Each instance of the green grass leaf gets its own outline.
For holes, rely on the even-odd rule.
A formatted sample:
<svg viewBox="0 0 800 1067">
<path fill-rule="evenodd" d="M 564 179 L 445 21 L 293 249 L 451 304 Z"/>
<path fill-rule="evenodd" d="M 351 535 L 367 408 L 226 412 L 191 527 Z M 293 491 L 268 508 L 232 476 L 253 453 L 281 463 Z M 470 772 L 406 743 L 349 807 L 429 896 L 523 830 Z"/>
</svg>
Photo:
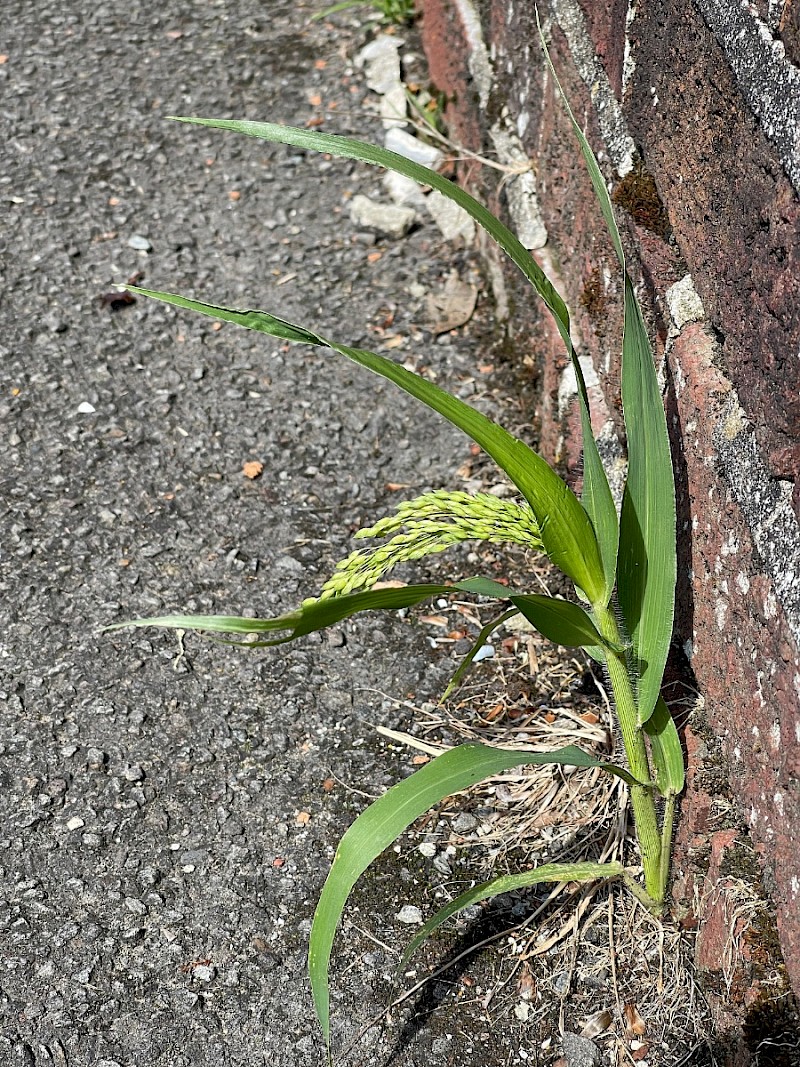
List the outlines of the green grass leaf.
<svg viewBox="0 0 800 1067">
<path fill-rule="evenodd" d="M 657 788 L 662 797 L 675 797 L 683 791 L 685 784 L 685 769 L 684 758 L 680 740 L 673 718 L 663 698 L 659 696 L 652 714 L 643 727 L 645 733 L 649 738 Z"/>
<path fill-rule="evenodd" d="M 283 339 L 332 349 L 395 384 L 461 429 L 486 451 L 517 486 L 530 505 L 540 529 L 541 539 L 549 558 L 594 602 L 604 597 L 605 573 L 592 523 L 577 497 L 544 460 L 526 445 L 470 406 L 392 360 L 372 352 L 348 347 L 262 311 L 232 309 L 158 291 L 128 286 L 129 291 Z"/>
<path fill-rule="evenodd" d="M 510 598 L 514 591 L 507 586 L 494 580 L 481 577 L 474 577 L 457 583 L 459 589 L 476 595 L 503 600 Z"/>
<path fill-rule="evenodd" d="M 615 879 L 624 876 L 624 867 L 618 862 L 587 862 L 545 864 L 531 870 L 512 875 L 501 876 L 467 890 L 441 908 L 427 920 L 405 949 L 397 968 L 401 969 L 428 937 L 448 919 L 469 906 L 494 897 L 544 882 L 585 882 Z"/>
<path fill-rule="evenodd" d="M 676 570 L 676 530 L 674 481 L 666 418 L 647 330 L 626 268 L 624 252 L 606 183 L 593 152 L 570 107 L 551 62 L 540 26 L 539 28 L 548 66 L 578 141 L 607 229 L 624 275 L 624 327 L 621 378 L 621 390 L 628 449 L 628 472 L 620 519 L 620 541 L 617 568 L 618 601 L 631 642 L 637 685 L 637 713 L 641 724 L 649 718 L 658 700 L 672 632 Z"/>
<path fill-rule="evenodd" d="M 481 226 L 504 251 L 528 280 L 552 314 L 571 360 L 577 381 L 584 450 L 584 485 L 582 499 L 593 524 L 604 569 L 604 584 L 596 602 L 608 603 L 614 583 L 618 535 L 618 519 L 605 472 L 592 433 L 587 393 L 582 369 L 571 338 L 569 312 L 564 302 L 531 253 L 505 225 L 475 199 L 447 178 L 392 151 L 354 139 L 270 123 L 245 121 L 180 117 L 178 121 L 236 132 L 264 140 L 281 143 L 383 167 L 431 187 L 459 205 Z"/>
<path fill-rule="evenodd" d="M 486 643 L 491 634 L 500 626 L 511 618 L 519 614 L 518 609 L 514 608 L 508 610 L 491 620 L 481 630 L 468 653 L 464 657 L 449 682 L 442 696 L 441 701 L 445 701 L 458 686 L 471 665 L 477 654 Z"/>
<path fill-rule="evenodd" d="M 404 175 L 441 193 L 461 206 L 500 245 L 531 283 L 554 315 L 560 328 L 569 326 L 569 313 L 562 299 L 535 260 L 514 234 L 481 204 L 453 182 L 434 171 L 410 160 L 399 154 L 369 143 L 322 132 L 263 122 L 170 116 L 176 121 L 235 132 L 263 140 L 280 143 L 382 167 Z"/>
<path fill-rule="evenodd" d="M 288 630 L 288 636 L 266 641 L 247 642 L 243 647 L 256 648 L 284 643 L 327 627 L 361 612 L 373 610 L 396 610 L 418 604 L 435 596 L 449 594 L 458 591 L 473 591 L 472 580 L 451 585 L 429 584 L 410 585 L 397 588 L 374 589 L 320 600 L 307 601 L 296 611 L 267 619 L 217 615 L 174 615 L 142 618 L 105 627 L 105 631 L 117 630 L 128 626 L 141 627 L 150 626 L 229 634 L 248 635 Z"/>
<path fill-rule="evenodd" d="M 632 647 L 638 681 L 637 708 L 640 723 L 646 722 L 656 708 L 672 635 L 676 578 L 676 519 L 673 471 L 665 413 L 647 333 L 630 280 L 626 275 L 625 327 L 621 383 L 623 408 L 628 442 L 628 472 L 621 514 L 621 549 L 618 565 L 618 599 Z"/>
<path fill-rule="evenodd" d="M 490 776 L 520 766 L 549 764 L 603 769 L 620 777 L 629 784 L 636 784 L 630 773 L 615 765 L 601 762 L 574 746 L 545 753 L 498 749 L 477 743 L 460 745 L 444 753 L 393 787 L 361 813 L 341 839 L 314 916 L 309 945 L 309 974 L 315 1008 L 326 1042 L 330 1042 L 330 1014 L 329 963 L 336 930 L 348 897 L 357 880 L 375 858 L 421 815 L 447 796 L 461 791 Z"/>
<path fill-rule="evenodd" d="M 537 594 L 513 594 L 509 598 L 516 608 L 544 636 L 554 643 L 569 647 L 586 647 L 607 646 L 608 642 L 602 637 L 585 611 L 577 605 L 567 601 Z M 613 646 L 618 651 L 624 651 L 621 647 Z"/>
</svg>

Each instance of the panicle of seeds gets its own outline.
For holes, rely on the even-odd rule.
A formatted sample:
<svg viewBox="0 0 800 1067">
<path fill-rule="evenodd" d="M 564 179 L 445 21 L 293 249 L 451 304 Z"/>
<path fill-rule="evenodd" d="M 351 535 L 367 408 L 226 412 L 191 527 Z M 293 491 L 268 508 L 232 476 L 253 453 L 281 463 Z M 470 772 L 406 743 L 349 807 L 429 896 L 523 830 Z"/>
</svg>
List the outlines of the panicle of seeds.
<svg viewBox="0 0 800 1067">
<path fill-rule="evenodd" d="M 473 494 L 438 490 L 400 504 L 393 514 L 358 532 L 356 538 L 391 537 L 387 542 L 373 549 L 356 551 L 338 564 L 332 576 L 324 585 L 320 595 L 321 599 L 369 589 L 398 564 L 435 554 L 465 540 L 478 540 L 497 544 L 514 543 L 536 551 L 543 551 L 539 528 L 529 507 L 503 500 L 486 493 Z"/>
</svg>

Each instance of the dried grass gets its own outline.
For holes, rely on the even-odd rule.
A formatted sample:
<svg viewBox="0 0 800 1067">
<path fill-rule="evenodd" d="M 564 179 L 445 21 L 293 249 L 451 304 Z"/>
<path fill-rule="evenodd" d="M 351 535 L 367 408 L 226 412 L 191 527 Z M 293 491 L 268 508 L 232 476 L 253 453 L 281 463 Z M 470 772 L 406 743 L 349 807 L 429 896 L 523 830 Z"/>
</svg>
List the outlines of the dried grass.
<svg viewBox="0 0 800 1067">
<path fill-rule="evenodd" d="M 531 894 L 516 905 L 527 912 L 515 928 L 502 934 L 503 949 L 493 988 L 481 992 L 478 1008 L 495 1019 L 513 1015 L 546 1034 L 565 1029 L 591 1036 L 603 1051 L 603 1063 L 672 1067 L 682 1063 L 714 1064 L 712 1052 L 700 1055 L 710 1032 L 707 1012 L 693 979 L 687 936 L 668 921 L 657 921 L 621 887 L 560 885 Z M 442 804 L 437 821 L 425 823 L 419 835 L 445 843 L 441 837 L 460 815 L 474 815 L 474 828 L 464 832 L 450 830 L 447 844 L 468 855 L 456 878 L 447 878 L 436 894 L 440 903 L 462 891 L 465 871 L 476 880 L 548 862 L 616 859 L 635 864 L 634 845 L 627 835 L 627 788 L 601 771 L 569 770 L 544 766 L 500 775 Z M 461 741 L 476 740 L 497 746 L 544 750 L 574 744 L 604 758 L 625 761 L 602 682 L 581 659 L 554 647 L 534 633 L 523 629 L 494 636 L 495 657 L 475 668 L 449 703 L 416 707 L 413 735 L 391 735 L 431 755 Z M 466 622 L 473 633 L 482 625 L 472 605 L 452 604 L 430 619 L 433 640 L 443 646 L 453 643 Z M 556 1047 L 549 1036 L 542 1042 L 542 1062 L 552 1062 Z"/>
</svg>

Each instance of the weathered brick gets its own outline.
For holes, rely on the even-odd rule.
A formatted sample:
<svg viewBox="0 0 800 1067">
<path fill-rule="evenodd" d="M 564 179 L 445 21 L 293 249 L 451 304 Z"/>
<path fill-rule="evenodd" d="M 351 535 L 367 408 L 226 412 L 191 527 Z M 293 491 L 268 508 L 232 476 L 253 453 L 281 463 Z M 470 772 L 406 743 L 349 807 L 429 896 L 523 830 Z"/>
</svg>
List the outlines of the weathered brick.
<svg viewBox="0 0 800 1067">
<path fill-rule="evenodd" d="M 675 637 L 686 649 L 743 829 L 735 840 L 713 835 L 712 797 L 692 770 L 692 732 L 687 731 L 691 773 L 675 860 L 676 908 L 689 906 L 700 841 L 712 859 L 702 898 L 710 902 L 727 851 L 745 841 L 772 897 L 787 970 L 800 993 L 800 866 L 795 839 L 800 820 L 800 539 L 800 206 L 799 78 L 783 57 L 797 58 L 798 0 L 744 7 L 712 1 L 639 0 L 627 25 L 629 5 L 612 0 L 554 0 L 540 8 L 558 75 L 611 187 L 631 271 L 640 293 L 658 360 L 666 359 L 666 403 L 673 440 L 679 524 L 679 577 Z M 466 54 L 438 29 L 476 17 L 471 0 L 423 0 L 428 52 L 457 50 L 463 81 L 447 114 L 472 147 L 489 144 L 488 129 L 502 118 L 519 134 L 536 173 L 539 206 L 550 240 L 537 254 L 547 270 L 555 262 L 581 347 L 598 372 L 596 424 L 609 420 L 623 438 L 617 388 L 621 311 L 619 274 L 566 120 L 540 58 L 532 5 L 484 0 L 478 6 L 485 44 L 492 49 L 493 75 L 489 88 L 475 89 L 476 26 L 463 35 Z M 525 312 L 510 334 L 536 363 L 542 452 L 578 471 L 575 405 L 565 407 L 564 353 L 554 332 Z M 701 914 L 700 959 L 709 970 L 722 965 L 720 941 L 712 936 L 718 913 Z M 685 283 L 703 299 L 699 314 L 676 322 L 675 295 Z M 499 202 L 495 177 L 472 173 L 490 204 Z M 451 91 L 446 67 L 432 63 L 444 91 Z M 741 990 L 741 1012 L 757 992 Z M 757 985 L 759 967 L 744 968 Z"/>
</svg>

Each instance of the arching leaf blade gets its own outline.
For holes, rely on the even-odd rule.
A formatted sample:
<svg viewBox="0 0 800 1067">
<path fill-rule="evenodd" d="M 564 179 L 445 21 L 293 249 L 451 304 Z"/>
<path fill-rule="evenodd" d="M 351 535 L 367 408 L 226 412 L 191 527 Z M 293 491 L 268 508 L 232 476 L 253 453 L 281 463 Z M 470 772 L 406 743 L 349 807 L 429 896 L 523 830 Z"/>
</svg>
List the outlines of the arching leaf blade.
<svg viewBox="0 0 800 1067">
<path fill-rule="evenodd" d="M 295 628 L 302 614 L 298 611 L 270 619 L 263 619 L 221 615 L 175 615 L 144 617 L 113 624 L 103 628 L 102 632 L 108 632 L 129 627 L 143 628 L 152 627 L 188 630 L 206 632 L 236 634 L 253 634 Z"/>
<path fill-rule="evenodd" d="M 238 635 L 255 635 L 278 631 L 289 631 L 289 636 L 266 642 L 244 642 L 241 647 L 254 648 L 283 643 L 331 626 L 358 613 L 375 610 L 397 610 L 416 605 L 437 596 L 463 592 L 490 597 L 508 598 L 510 594 L 507 588 L 489 579 L 475 577 L 448 585 L 427 583 L 358 591 L 353 593 L 306 601 L 295 611 L 270 618 L 260 618 L 220 615 L 175 615 L 146 617 L 117 623 L 104 627 L 102 633 L 129 627 L 156 627 Z"/>
<path fill-rule="evenodd" d="M 404 951 L 398 966 L 398 970 L 407 964 L 414 952 L 448 919 L 467 907 L 503 894 L 546 882 L 585 882 L 615 879 L 624 876 L 624 867 L 618 862 L 587 862 L 545 864 L 531 870 L 511 875 L 501 876 L 467 890 L 441 908 L 425 922 Z"/>
<path fill-rule="evenodd" d="M 658 699 L 672 633 L 676 574 L 674 477 L 664 408 L 647 331 L 625 264 L 624 252 L 607 186 L 593 152 L 570 107 L 549 56 L 540 25 L 539 30 L 549 70 L 578 141 L 610 237 L 624 275 L 624 327 L 621 376 L 621 392 L 628 447 L 628 474 L 620 518 L 620 549 L 617 570 L 619 603 L 631 642 L 638 677 L 637 706 L 640 723 L 649 719 Z"/>
<path fill-rule="evenodd" d="M 601 636 L 588 615 L 581 607 L 568 601 L 538 594 L 512 594 L 509 599 L 524 617 L 544 636 L 555 643 L 568 647 L 578 647 L 593 648 L 599 646 L 608 646 L 606 639 Z M 614 646 L 616 651 L 624 651 L 620 646 Z"/>
<path fill-rule="evenodd" d="M 508 255 L 534 287 L 554 316 L 562 336 L 569 336 L 569 314 L 564 302 L 532 255 L 506 226 L 473 197 L 446 177 L 399 154 L 375 145 L 342 136 L 277 124 L 251 121 L 169 116 L 180 122 L 231 131 L 275 143 L 280 143 L 386 168 L 434 189 L 459 205 L 485 230 Z"/>
<path fill-rule="evenodd" d="M 537 11 L 536 16 L 538 31 L 548 69 L 554 83 L 557 94 L 567 115 L 579 145 L 590 179 L 616 254 L 623 270 L 625 269 L 625 258 L 621 240 L 608 190 L 596 158 L 574 114 L 558 78 L 555 68 L 552 63 Z"/>
<path fill-rule="evenodd" d="M 395 384 L 458 427 L 486 451 L 517 486 L 531 507 L 540 529 L 542 542 L 551 561 L 581 588 L 593 604 L 603 598 L 606 582 L 600 552 L 592 523 L 577 497 L 544 460 L 525 444 L 476 410 L 437 386 L 389 359 L 372 352 L 348 347 L 265 312 L 227 308 L 163 292 L 128 285 L 129 290 L 176 306 L 284 339 L 332 349 Z"/>
<path fill-rule="evenodd" d="M 355 593 L 306 602 L 295 611 L 268 619 L 218 615 L 177 615 L 143 618 L 108 626 L 104 630 L 114 630 L 129 626 L 177 628 L 197 631 L 236 634 L 261 634 L 266 632 L 290 630 L 290 637 L 280 639 L 276 643 L 298 638 L 327 627 L 361 612 L 373 610 L 395 610 L 416 605 L 437 595 L 445 595 L 456 591 L 456 586 L 436 584 L 420 584 L 393 588 L 372 589 Z M 257 642 L 244 647 L 261 647 Z"/>
<path fill-rule="evenodd" d="M 309 944 L 309 974 L 316 1013 L 326 1041 L 330 1039 L 330 1014 L 329 963 L 336 930 L 348 897 L 355 883 L 372 861 L 421 815 L 447 796 L 459 792 L 492 775 L 527 765 L 554 765 L 599 768 L 620 777 L 630 785 L 636 782 L 623 768 L 600 761 L 574 746 L 544 753 L 492 748 L 478 743 L 460 745 L 444 753 L 393 787 L 361 813 L 341 839 L 314 916 Z"/>
<path fill-rule="evenodd" d="M 181 117 L 177 121 L 237 132 L 260 139 L 294 146 L 383 167 L 429 186 L 457 204 L 479 224 L 505 252 L 531 284 L 552 314 L 573 365 L 578 388 L 584 451 L 584 485 L 582 499 L 593 524 L 604 570 L 604 587 L 596 602 L 607 604 L 614 586 L 618 535 L 618 519 L 608 483 L 592 432 L 587 393 L 581 366 L 571 338 L 569 312 L 564 302 L 531 253 L 505 225 L 469 194 L 447 178 L 396 153 L 378 146 L 345 137 L 269 123 Z"/>
</svg>

